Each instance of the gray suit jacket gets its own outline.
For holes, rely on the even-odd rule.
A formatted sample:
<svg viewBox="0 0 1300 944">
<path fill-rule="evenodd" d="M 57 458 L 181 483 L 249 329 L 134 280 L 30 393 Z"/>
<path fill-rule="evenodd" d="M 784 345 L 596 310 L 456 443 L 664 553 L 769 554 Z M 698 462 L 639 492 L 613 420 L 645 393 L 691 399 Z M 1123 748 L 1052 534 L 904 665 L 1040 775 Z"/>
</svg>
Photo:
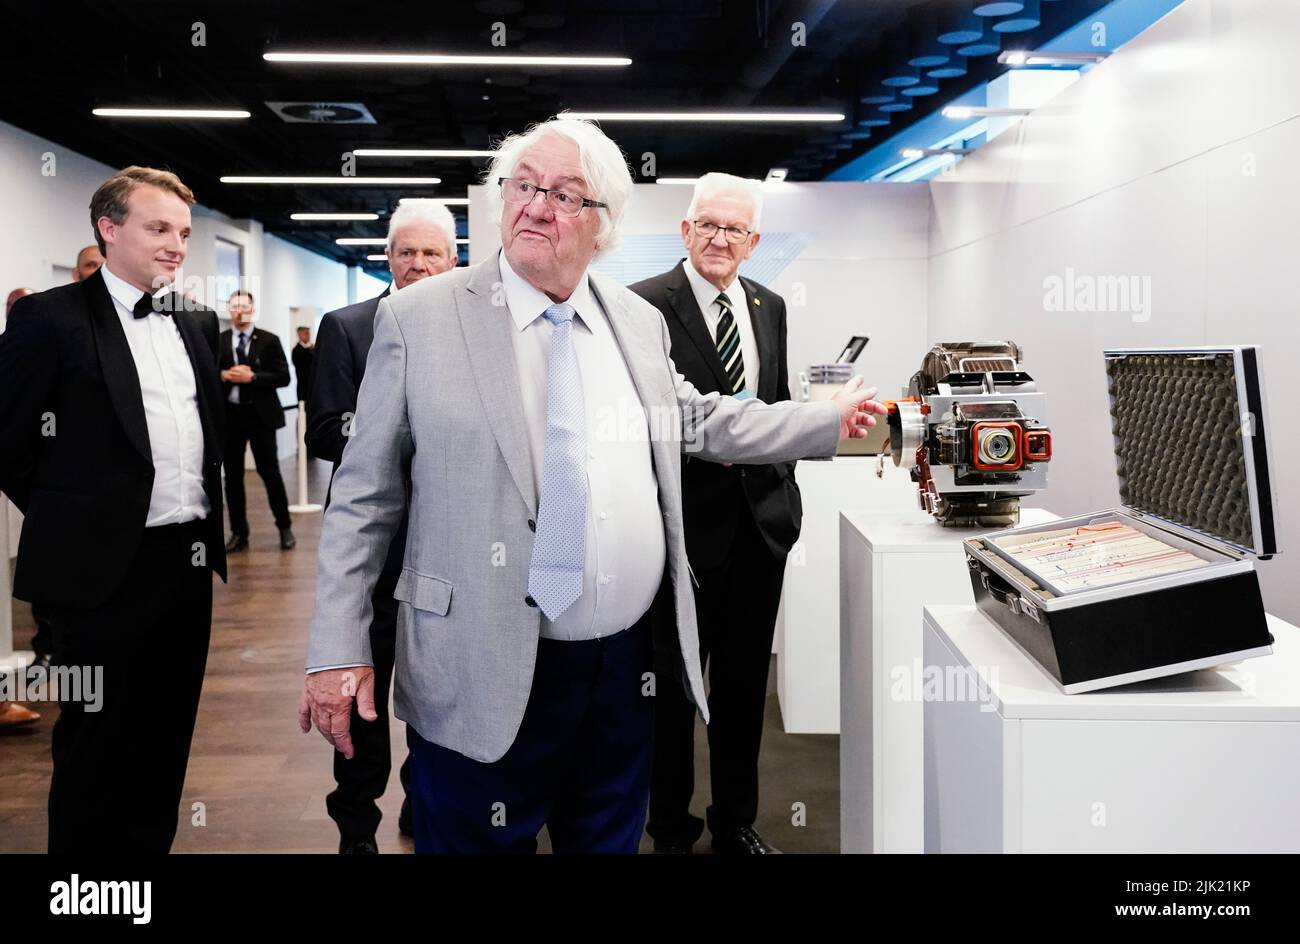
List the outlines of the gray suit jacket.
<svg viewBox="0 0 1300 944">
<path fill-rule="evenodd" d="M 420 281 L 381 302 L 351 435 L 332 483 L 332 498 L 323 523 L 307 668 L 372 662 L 370 647 L 371 596 L 395 529 L 410 514 L 404 564 L 394 597 L 401 601 L 394 687 L 395 713 L 428 740 L 483 762 L 500 760 L 517 735 L 530 693 L 540 630 L 541 611 L 525 602 L 537 499 L 511 337 L 514 326 L 505 305 L 498 259 Z M 681 455 L 683 448 L 705 459 L 764 464 L 836 452 L 839 416 L 832 402 L 773 404 L 700 393 L 676 371 L 669 357 L 670 335 L 659 311 L 623 286 L 592 272 L 591 281 L 648 415 L 683 667 L 688 690 L 708 721 L 698 650 L 697 626 L 682 524 Z"/>
</svg>

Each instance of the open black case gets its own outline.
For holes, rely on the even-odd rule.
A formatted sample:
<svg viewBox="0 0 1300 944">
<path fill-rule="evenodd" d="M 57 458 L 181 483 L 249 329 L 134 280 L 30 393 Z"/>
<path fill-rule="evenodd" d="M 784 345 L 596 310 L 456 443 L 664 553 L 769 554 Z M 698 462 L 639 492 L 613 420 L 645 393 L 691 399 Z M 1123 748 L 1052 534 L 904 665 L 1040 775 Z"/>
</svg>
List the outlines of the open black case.
<svg viewBox="0 0 1300 944">
<path fill-rule="evenodd" d="M 1105 355 L 1112 427 L 1122 507 L 964 541 L 964 548 L 977 606 L 1071 695 L 1270 654 L 1272 641 L 1252 558 L 1267 559 L 1280 550 L 1275 528 L 1276 502 L 1268 457 L 1264 400 L 1256 347 L 1106 350 Z M 1121 523 L 1206 562 L 1190 570 L 1136 578 L 1103 586 L 1062 589 L 1048 572 L 1029 570 L 1005 549 L 1021 536 L 1066 529 L 1103 527 Z"/>
</svg>

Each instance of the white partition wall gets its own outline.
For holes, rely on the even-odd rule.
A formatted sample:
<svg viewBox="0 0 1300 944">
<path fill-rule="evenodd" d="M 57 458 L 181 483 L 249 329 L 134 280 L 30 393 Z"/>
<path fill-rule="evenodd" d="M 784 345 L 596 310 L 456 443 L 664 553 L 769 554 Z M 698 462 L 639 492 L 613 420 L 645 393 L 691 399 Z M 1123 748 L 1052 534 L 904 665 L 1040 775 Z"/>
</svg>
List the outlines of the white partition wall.
<svg viewBox="0 0 1300 944">
<path fill-rule="evenodd" d="M 1295 222 L 1300 190 L 1292 165 L 1300 146 L 1300 83 L 1293 72 L 1300 9 L 1295 0 L 1188 0 L 1021 123 L 933 182 L 928 302 L 929 340 L 1006 336 L 1025 346 L 1028 368 L 1050 396 L 1055 453 L 1049 489 L 1039 499 L 1061 514 L 1074 514 L 1118 503 L 1101 352 L 1104 347 L 1241 343 L 1262 345 L 1273 462 L 1282 510 L 1279 526 L 1293 553 L 1260 565 L 1266 605 L 1287 620 L 1300 620 L 1300 567 L 1288 538 L 1300 535 L 1300 501 L 1293 472 L 1300 464 L 1300 399 L 1294 395 L 1294 354 L 1300 347 L 1300 303 L 1297 299 Z"/>
</svg>

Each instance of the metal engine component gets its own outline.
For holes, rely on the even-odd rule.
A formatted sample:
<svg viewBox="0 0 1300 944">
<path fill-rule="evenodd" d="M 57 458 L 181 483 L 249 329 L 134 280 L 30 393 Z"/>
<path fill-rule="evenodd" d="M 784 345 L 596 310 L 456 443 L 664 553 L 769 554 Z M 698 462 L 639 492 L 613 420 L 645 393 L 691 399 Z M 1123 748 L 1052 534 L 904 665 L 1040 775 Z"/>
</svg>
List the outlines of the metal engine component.
<svg viewBox="0 0 1300 944">
<path fill-rule="evenodd" d="M 1045 422 L 1045 398 L 1022 365 L 1022 351 L 1013 341 L 944 343 L 935 346 L 924 356 L 921 369 L 912 377 L 906 398 L 890 402 L 888 418 L 891 452 L 896 465 L 909 469 L 919 489 L 921 507 L 947 526 L 1010 527 L 1018 523 L 1020 499 L 1046 487 L 1046 466 L 1052 456 L 1051 433 Z"/>
</svg>

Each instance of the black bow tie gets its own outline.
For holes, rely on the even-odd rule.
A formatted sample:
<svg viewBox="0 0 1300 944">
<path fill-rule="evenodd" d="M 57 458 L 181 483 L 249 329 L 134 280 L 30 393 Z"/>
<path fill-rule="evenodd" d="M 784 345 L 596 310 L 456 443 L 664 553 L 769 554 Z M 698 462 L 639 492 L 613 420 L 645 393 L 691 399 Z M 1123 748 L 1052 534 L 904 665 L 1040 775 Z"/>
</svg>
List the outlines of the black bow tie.
<svg viewBox="0 0 1300 944">
<path fill-rule="evenodd" d="M 155 297 L 145 292 L 132 309 L 133 316 L 137 319 L 143 318 L 155 312 L 164 316 L 171 316 L 171 311 L 160 297 L 155 305 Z"/>
</svg>

